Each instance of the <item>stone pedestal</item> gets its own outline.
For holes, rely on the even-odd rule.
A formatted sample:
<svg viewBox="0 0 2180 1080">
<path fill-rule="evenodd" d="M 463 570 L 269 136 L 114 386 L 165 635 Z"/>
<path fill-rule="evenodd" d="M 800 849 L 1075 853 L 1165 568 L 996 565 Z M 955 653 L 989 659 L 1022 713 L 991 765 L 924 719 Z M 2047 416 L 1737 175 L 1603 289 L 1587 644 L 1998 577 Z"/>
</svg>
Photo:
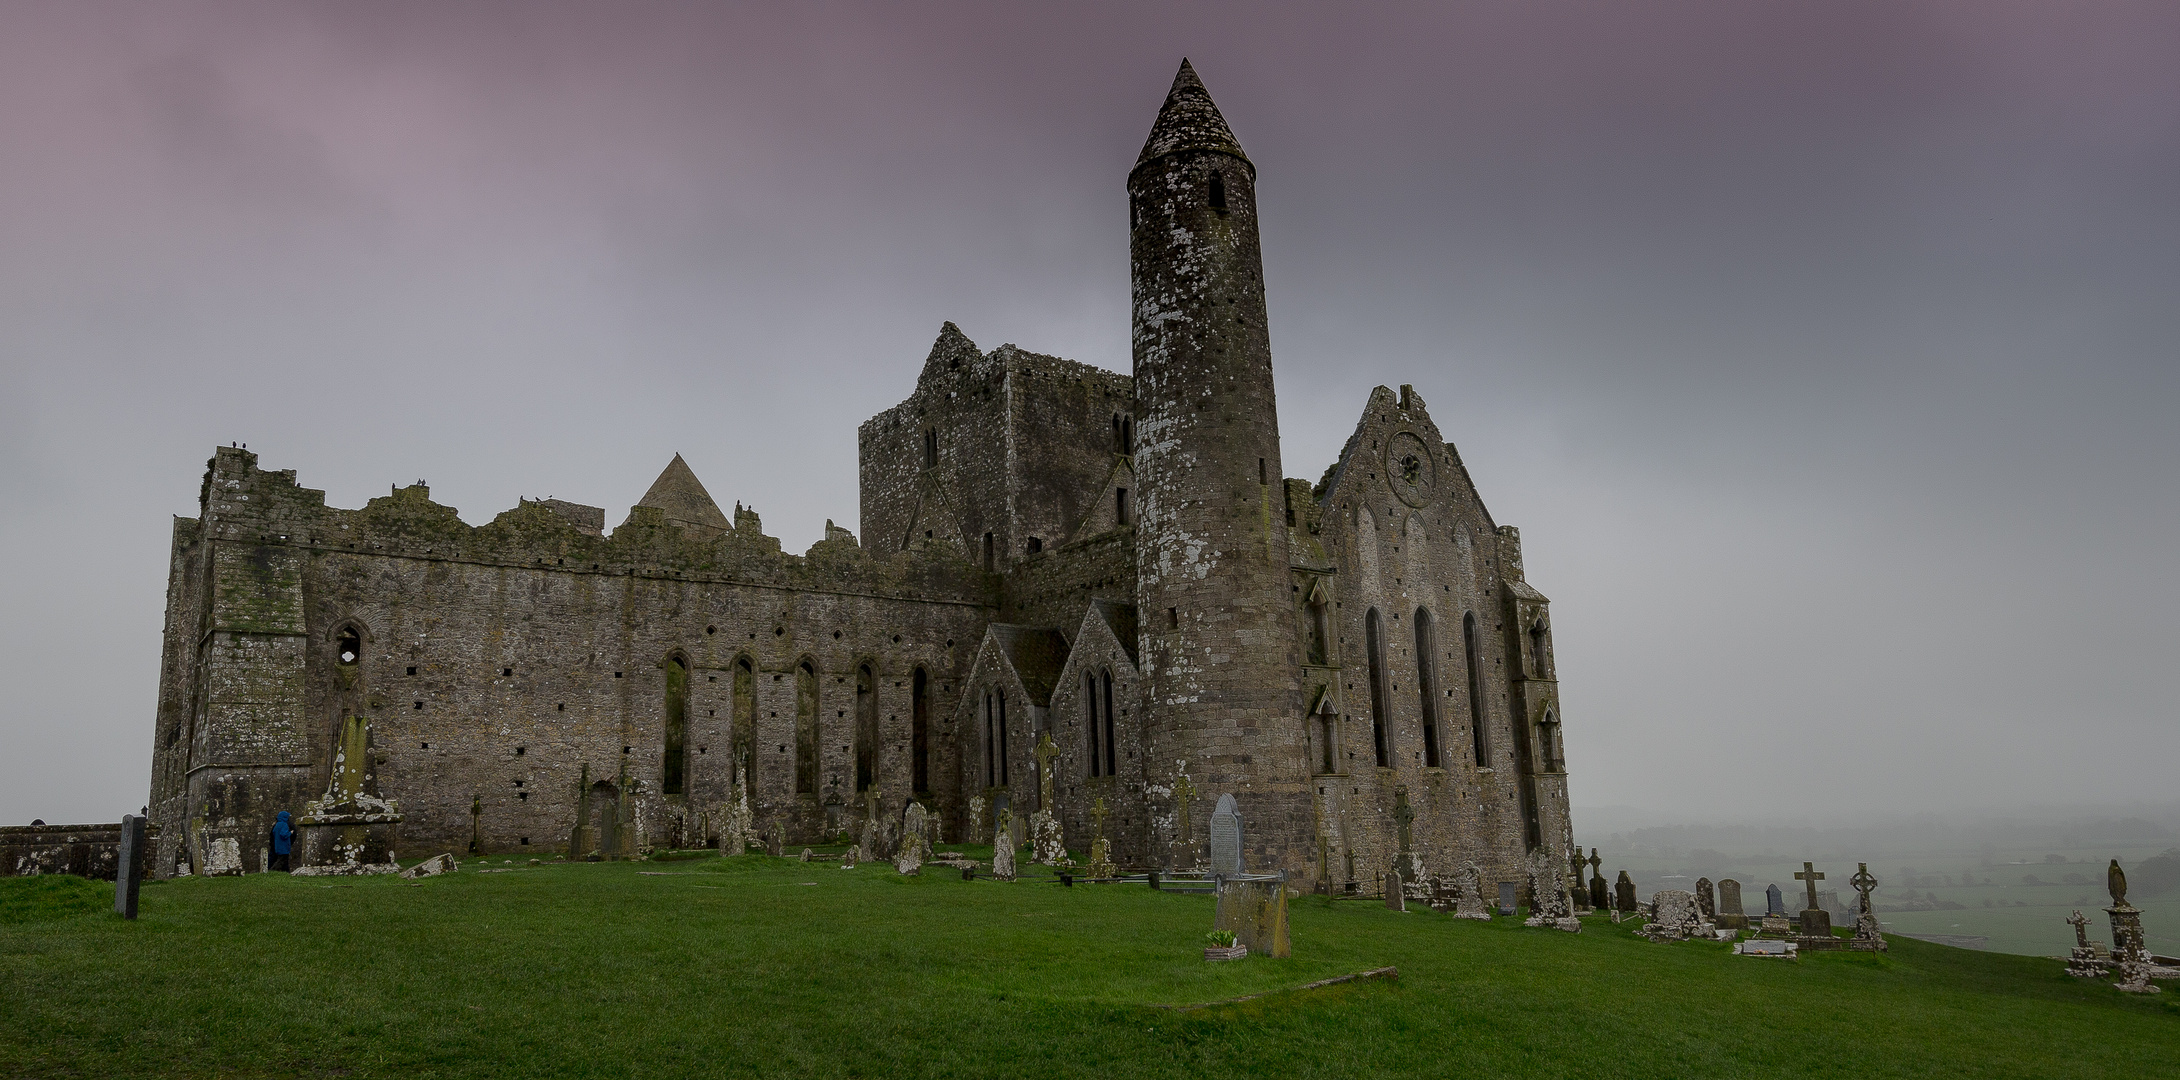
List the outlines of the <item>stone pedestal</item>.
<svg viewBox="0 0 2180 1080">
<path fill-rule="evenodd" d="M 300 854 L 293 872 L 299 875 L 342 875 L 399 873 L 395 852 L 396 830 L 402 816 L 391 802 L 380 797 L 370 754 L 368 722 L 362 717 L 347 718 L 325 796 L 307 805 L 296 821 Z"/>
<path fill-rule="evenodd" d="M 2150 981 L 2155 967 L 2146 949 L 2139 911 L 2122 899 L 2113 907 L 2107 909 L 2112 931 L 2112 968 L 2117 976 L 2116 987 L 2124 992 L 2141 993 L 2158 993 L 2162 990 Z"/>
</svg>

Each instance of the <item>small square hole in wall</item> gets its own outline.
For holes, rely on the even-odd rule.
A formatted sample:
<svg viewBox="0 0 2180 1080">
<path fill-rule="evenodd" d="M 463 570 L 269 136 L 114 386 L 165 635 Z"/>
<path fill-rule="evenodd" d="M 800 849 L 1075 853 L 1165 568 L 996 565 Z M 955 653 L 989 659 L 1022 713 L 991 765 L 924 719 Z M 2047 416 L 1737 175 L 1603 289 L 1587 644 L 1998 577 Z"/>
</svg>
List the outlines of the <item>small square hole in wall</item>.
<svg viewBox="0 0 2180 1080">
<path fill-rule="evenodd" d="M 617 671 L 613 675 L 614 678 L 619 679 L 623 677 L 623 672 Z"/>
<path fill-rule="evenodd" d="M 408 666 L 406 669 L 406 674 L 410 676 L 416 676 L 418 668 L 414 666 Z"/>
<path fill-rule="evenodd" d="M 420 701 L 413 702 L 414 709 L 421 710 L 424 703 Z"/>
<path fill-rule="evenodd" d="M 707 752 L 707 748 L 701 745 L 698 749 L 700 755 Z"/>
<path fill-rule="evenodd" d="M 513 781 L 513 785 L 518 788 L 524 788 L 524 780 L 518 779 Z"/>
<path fill-rule="evenodd" d="M 832 635 L 835 640 L 842 638 L 842 631 L 838 630 L 835 630 Z"/>
<path fill-rule="evenodd" d="M 512 677 L 512 668 L 502 668 L 502 677 Z"/>
<path fill-rule="evenodd" d="M 711 625 L 706 628 L 705 633 L 708 635 L 712 635 L 717 633 L 717 629 L 716 625 Z"/>
<path fill-rule="evenodd" d="M 422 742 L 424 743 L 420 743 L 420 749 L 429 750 L 431 745 L 427 742 Z"/>
<path fill-rule="evenodd" d="M 529 837 L 520 837 L 520 844 L 525 846 L 529 845 L 530 841 Z"/>
<path fill-rule="evenodd" d="M 515 750 L 515 756 L 524 756 L 526 753 L 526 747 L 518 746 Z"/>
<path fill-rule="evenodd" d="M 623 751 L 624 755 L 632 752 L 632 746 L 624 746 Z"/>
<path fill-rule="evenodd" d="M 565 711 L 565 703 L 556 703 L 556 711 Z"/>
<path fill-rule="evenodd" d="M 707 679 L 708 682 L 716 682 L 718 677 L 714 676 L 709 676 Z"/>
</svg>

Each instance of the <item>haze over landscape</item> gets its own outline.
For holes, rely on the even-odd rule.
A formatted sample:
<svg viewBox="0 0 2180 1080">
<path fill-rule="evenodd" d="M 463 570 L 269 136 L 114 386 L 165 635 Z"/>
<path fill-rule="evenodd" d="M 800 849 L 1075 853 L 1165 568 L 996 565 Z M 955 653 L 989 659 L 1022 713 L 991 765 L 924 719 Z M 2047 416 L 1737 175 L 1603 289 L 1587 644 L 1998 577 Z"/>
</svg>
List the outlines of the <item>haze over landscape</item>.
<svg viewBox="0 0 2180 1080">
<path fill-rule="evenodd" d="M 2180 642 L 2180 356 L 2180 10 L 2161 5 L 1791 4 L 1243 6 L 797 5 L 791 10 L 680 5 L 104 5 L 0 5 L 0 411 L 0 821 L 109 821 L 145 802 L 172 515 L 192 515 L 210 449 L 236 441 L 347 507 L 422 477 L 472 524 L 535 496 L 603 505 L 615 523 L 678 451 L 721 503 L 751 503 L 790 551 L 856 519 L 855 425 L 904 397 L 943 319 L 973 337 L 1129 370 L 1125 176 L 1181 55 L 1190 56 L 1256 165 L 1287 470 L 1312 480 L 1337 454 L 1373 385 L 1411 383 L 1457 446 L 1498 521 L 1521 527 L 1530 580 L 1552 598 L 1576 833 L 1703 820 L 1867 821 L 1932 815 L 2141 813 L 2179 825 L 2180 693 L 2167 673 Z"/>
</svg>

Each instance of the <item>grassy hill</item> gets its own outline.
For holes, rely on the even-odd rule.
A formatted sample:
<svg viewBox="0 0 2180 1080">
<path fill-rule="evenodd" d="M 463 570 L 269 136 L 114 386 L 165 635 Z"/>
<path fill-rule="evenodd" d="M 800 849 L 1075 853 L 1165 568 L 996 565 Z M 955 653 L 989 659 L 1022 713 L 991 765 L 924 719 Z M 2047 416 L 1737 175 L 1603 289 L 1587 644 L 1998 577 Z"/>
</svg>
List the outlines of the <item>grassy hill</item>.
<svg viewBox="0 0 2180 1080">
<path fill-rule="evenodd" d="M 1206 964 L 1199 955 L 1212 901 L 1135 887 L 965 881 L 940 867 L 907 879 L 878 864 L 857 868 L 748 857 L 626 864 L 466 863 L 461 874 L 415 883 L 257 876 L 150 884 L 135 924 L 110 915 L 110 886 L 0 879 L 0 1076 L 438 1076 L 457 1077 L 918 1076 L 1665 1076 L 2082 1077 L 2174 1075 L 2180 1068 L 2180 987 L 2147 999 L 2066 978 L 2051 960 L 1959 950 L 1901 939 L 1887 956 L 1830 954 L 1789 962 L 1734 957 L 1718 943 L 1653 944 L 1600 919 L 1578 935 L 1310 898 L 1293 905 L 1293 960 Z M 1316 979 L 1395 964 L 1400 978 L 1281 993 Z M 1270 992 L 1249 1002 L 1198 1009 L 1165 1008 Z"/>
</svg>

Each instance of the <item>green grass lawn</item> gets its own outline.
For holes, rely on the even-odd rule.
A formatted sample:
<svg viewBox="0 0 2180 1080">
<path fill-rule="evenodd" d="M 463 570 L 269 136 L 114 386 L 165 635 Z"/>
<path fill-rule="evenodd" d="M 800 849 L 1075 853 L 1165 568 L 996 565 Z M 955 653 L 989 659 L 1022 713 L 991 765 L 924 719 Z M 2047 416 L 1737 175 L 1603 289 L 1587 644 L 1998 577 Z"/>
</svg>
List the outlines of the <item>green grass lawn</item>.
<svg viewBox="0 0 2180 1080">
<path fill-rule="evenodd" d="M 0 879 L 0 1076 L 674 1077 L 697 1076 L 1422 1076 L 1531 1077 L 1616 1076 L 2140 1077 L 2180 1072 L 2180 986 L 2149 999 L 2070 979 L 2051 961 L 1896 940 L 1889 956 L 1829 954 L 1792 962 L 1739 958 L 1717 943 L 1652 944 L 1602 920 L 1577 935 L 1311 898 L 1292 906 L 1293 959 L 1207 964 L 1200 957 L 1212 900 L 1140 887 L 965 881 L 941 867 L 907 879 L 878 864 L 857 869 L 747 856 L 675 862 L 466 866 L 460 874 L 412 884 L 393 879 L 195 878 L 146 886 L 137 923 L 112 916 L 110 885 Z M 1386 965 L 1399 967 L 1398 982 L 1360 982 L 1183 1012 L 1157 1006 L 1227 1000 Z"/>
</svg>

